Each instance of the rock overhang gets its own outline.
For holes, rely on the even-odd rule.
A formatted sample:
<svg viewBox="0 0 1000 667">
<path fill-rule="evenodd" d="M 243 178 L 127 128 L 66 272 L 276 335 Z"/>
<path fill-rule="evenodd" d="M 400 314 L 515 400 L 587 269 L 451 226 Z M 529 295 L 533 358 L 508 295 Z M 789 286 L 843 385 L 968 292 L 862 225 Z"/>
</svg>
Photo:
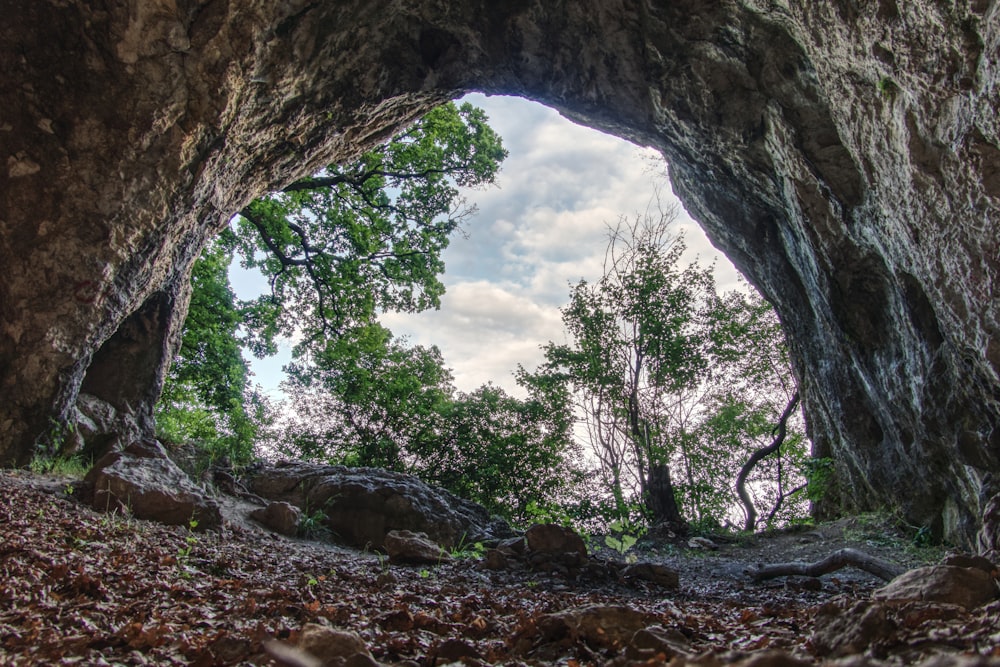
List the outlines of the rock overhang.
<svg viewBox="0 0 1000 667">
<path fill-rule="evenodd" d="M 993 290 L 1000 259 L 1000 153 L 997 3 L 785 3 L 756 0 L 648 2 L 512 3 L 292 2 L 261 6 L 241 1 L 164 4 L 139 0 L 117 8 L 16 6 L 0 36 L 2 59 L 10 66 L 0 85 L 5 98 L 22 101 L 3 118 L 5 159 L 0 217 L 0 260 L 18 269 L 0 289 L 0 391 L 11 399 L 0 411 L 0 453 L 5 462 L 24 462 L 55 420 L 70 416 L 80 387 L 114 386 L 138 416 L 155 396 L 186 307 L 187 270 L 203 243 L 247 200 L 334 159 L 346 159 L 439 102 L 469 90 L 525 96 L 553 107 L 574 120 L 661 150 L 670 162 L 675 189 L 712 239 L 776 306 L 788 333 L 816 454 L 836 461 L 839 484 L 830 504 L 864 509 L 887 504 L 901 508 L 910 520 L 970 543 L 995 487 L 992 478 L 1000 466 L 1000 306 Z M 134 388 L 121 388 L 117 370 L 102 362 L 135 345 L 149 347 Z M 155 310 L 159 327 L 141 327 Z M 56 58 L 50 44 L 66 45 Z"/>
</svg>

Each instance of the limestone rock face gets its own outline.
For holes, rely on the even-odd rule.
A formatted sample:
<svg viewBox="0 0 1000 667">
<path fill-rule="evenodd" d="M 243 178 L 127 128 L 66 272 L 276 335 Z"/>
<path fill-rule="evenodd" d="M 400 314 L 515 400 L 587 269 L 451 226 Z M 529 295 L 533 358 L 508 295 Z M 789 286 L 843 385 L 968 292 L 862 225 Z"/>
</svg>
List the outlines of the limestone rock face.
<svg viewBox="0 0 1000 667">
<path fill-rule="evenodd" d="M 132 0 L 120 3 L 7 2 L 0 32 L 0 95 L 6 102 L 0 120 L 0 380 L 0 462 L 24 464 L 38 446 L 53 448 L 62 441 L 51 425 L 70 422 L 81 387 L 146 431 L 188 301 L 187 275 L 200 247 L 249 199 L 337 159 L 347 159 L 438 102 L 470 90 L 521 95 L 552 106 L 575 120 L 664 151 L 677 192 L 714 241 L 774 303 L 788 332 L 816 456 L 833 458 L 838 475 L 828 505 L 900 505 L 909 520 L 972 544 L 987 500 L 1000 491 L 987 475 L 1000 471 L 1000 302 L 995 291 L 1000 260 L 1000 4 L 984 0 L 851 2 L 582 0 L 578 2 L 461 0 L 428 3 L 376 0 L 250 2 L 246 0 Z M 994 530 L 981 548 L 996 549 Z"/>
</svg>

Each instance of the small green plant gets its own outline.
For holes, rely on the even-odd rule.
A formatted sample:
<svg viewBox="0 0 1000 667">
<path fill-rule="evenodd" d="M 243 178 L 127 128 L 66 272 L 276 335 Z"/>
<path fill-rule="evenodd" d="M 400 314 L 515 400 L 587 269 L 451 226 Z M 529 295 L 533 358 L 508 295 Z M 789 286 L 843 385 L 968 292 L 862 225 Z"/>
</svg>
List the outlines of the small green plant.
<svg viewBox="0 0 1000 667">
<path fill-rule="evenodd" d="M 463 534 L 457 546 L 449 552 L 453 558 L 468 559 L 481 559 L 485 553 L 486 549 L 482 542 L 466 543 L 466 534 Z"/>
<path fill-rule="evenodd" d="M 424 579 L 428 579 L 431 575 L 431 571 L 426 568 L 419 570 L 419 574 L 420 578 Z"/>
<path fill-rule="evenodd" d="M 899 91 L 899 87 L 891 77 L 886 76 L 883 77 L 877 82 L 876 87 L 880 94 L 890 100 L 894 99 Z"/>
<path fill-rule="evenodd" d="M 645 528 L 632 523 L 627 520 L 616 520 L 609 525 L 609 529 L 612 533 L 604 537 L 605 545 L 615 551 L 621 556 L 625 556 L 625 554 L 635 546 L 639 539 L 645 532 Z"/>
<path fill-rule="evenodd" d="M 917 529 L 911 541 L 912 545 L 919 548 L 928 547 L 934 545 L 934 537 L 930 526 L 924 525 Z"/>
<path fill-rule="evenodd" d="M 377 560 L 378 564 L 378 568 L 380 572 L 385 573 L 389 572 L 389 567 L 388 556 L 381 552 L 375 552 L 375 556 Z"/>
<path fill-rule="evenodd" d="M 88 467 L 81 458 L 74 456 L 67 457 L 38 455 L 32 459 L 29 465 L 29 470 L 35 474 L 46 474 L 75 477 L 82 477 L 87 473 Z"/>
<path fill-rule="evenodd" d="M 185 538 L 183 545 L 178 548 L 176 559 L 177 566 L 182 577 L 187 578 L 191 578 L 191 568 L 188 567 L 188 562 L 194 548 L 198 541 L 198 539 L 194 532 L 198 525 L 198 521 L 193 518 L 188 521 L 188 532 Z"/>
<path fill-rule="evenodd" d="M 572 528 L 574 523 L 573 517 L 561 507 L 557 505 L 547 503 L 543 505 L 531 500 L 525 508 L 524 514 L 530 524 L 538 523 L 543 524 L 556 524 Z"/>
<path fill-rule="evenodd" d="M 326 513 L 322 510 L 317 510 L 309 514 L 303 513 L 302 517 L 299 521 L 297 529 L 298 536 L 308 539 L 320 539 L 329 537 L 330 533 L 329 529 L 325 524 L 327 517 Z"/>
</svg>

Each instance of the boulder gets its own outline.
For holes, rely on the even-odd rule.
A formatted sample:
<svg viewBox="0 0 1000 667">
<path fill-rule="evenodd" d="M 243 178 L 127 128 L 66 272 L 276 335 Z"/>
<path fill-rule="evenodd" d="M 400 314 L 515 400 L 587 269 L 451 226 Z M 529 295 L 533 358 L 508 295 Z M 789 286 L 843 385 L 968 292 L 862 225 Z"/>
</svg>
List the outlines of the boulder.
<svg viewBox="0 0 1000 667">
<path fill-rule="evenodd" d="M 638 562 L 626 566 L 622 571 L 622 576 L 626 579 L 636 579 L 650 582 L 663 587 L 673 589 L 679 588 L 679 575 L 677 571 L 664 565 L 648 562 Z"/>
<path fill-rule="evenodd" d="M 863 653 L 873 645 L 886 641 L 894 636 L 898 629 L 895 623 L 888 617 L 886 605 L 880 602 L 868 601 L 860 601 L 848 607 L 843 601 L 836 601 L 821 606 L 817 614 L 810 643 L 815 654 L 826 658 L 832 658 Z"/>
<path fill-rule="evenodd" d="M 587 549 L 583 540 L 573 529 L 555 524 L 537 524 L 530 527 L 525 533 L 525 539 L 528 552 L 537 554 L 558 555 L 573 553 L 577 554 L 581 557 L 587 557 Z"/>
<path fill-rule="evenodd" d="M 301 510 L 287 502 L 279 501 L 269 503 L 266 507 L 257 509 L 249 513 L 250 518 L 255 520 L 274 532 L 288 536 L 296 535 L 302 516 Z"/>
<path fill-rule="evenodd" d="M 383 548 L 386 534 L 394 530 L 405 530 L 426 534 L 430 540 L 447 548 L 456 547 L 463 543 L 493 541 L 511 534 L 510 528 L 503 521 L 494 521 L 482 506 L 460 498 L 441 488 L 429 485 L 410 475 L 372 468 L 353 468 L 296 462 L 257 466 L 248 473 L 247 483 L 250 491 L 268 500 L 289 502 L 306 512 L 321 510 L 326 516 L 325 525 L 339 539 L 352 546 Z"/>
<path fill-rule="evenodd" d="M 147 440 L 131 444 L 122 451 L 107 454 L 98 461 L 85 477 L 82 496 L 94 509 L 107 512 L 116 511 L 127 512 L 137 518 L 151 520 L 170 525 L 189 525 L 192 520 L 197 521 L 197 530 L 218 528 L 222 522 L 219 505 L 205 495 L 204 491 L 190 480 L 167 456 L 162 446 L 156 441 Z"/>
<path fill-rule="evenodd" d="M 390 563 L 435 564 L 451 560 L 450 554 L 428 538 L 426 534 L 402 530 L 394 530 L 386 533 L 383 545 L 389 557 Z"/>
<path fill-rule="evenodd" d="M 654 661 L 659 654 L 668 659 L 676 657 L 685 658 L 690 657 L 691 651 L 687 637 L 678 630 L 665 628 L 661 626 L 651 626 L 637 631 L 630 640 L 627 650 L 627 657 L 631 660 Z"/>
<path fill-rule="evenodd" d="M 537 623 L 544 642 L 555 642 L 567 637 L 577 640 L 581 639 L 593 649 L 623 648 L 638 631 L 646 627 L 651 619 L 649 615 L 626 606 L 593 604 L 574 608 L 542 616 Z"/>
<path fill-rule="evenodd" d="M 953 604 L 970 610 L 988 603 L 998 597 L 997 583 L 990 573 L 979 567 L 961 567 L 953 565 L 937 565 L 913 569 L 892 580 L 889 584 L 873 593 L 876 599 L 892 603 L 901 603 L 914 601 Z"/>
<path fill-rule="evenodd" d="M 298 648 L 319 660 L 319 664 L 325 667 L 345 667 L 349 665 L 356 667 L 361 667 L 369 665 L 377 665 L 364 642 L 357 633 L 313 623 L 309 623 L 304 626 L 299 636 Z"/>
</svg>

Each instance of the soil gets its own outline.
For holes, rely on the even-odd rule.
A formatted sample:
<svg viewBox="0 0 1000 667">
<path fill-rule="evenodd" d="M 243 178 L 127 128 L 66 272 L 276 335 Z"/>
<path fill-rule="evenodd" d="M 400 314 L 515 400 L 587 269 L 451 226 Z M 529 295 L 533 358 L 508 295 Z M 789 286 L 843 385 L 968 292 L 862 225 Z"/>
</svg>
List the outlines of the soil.
<svg viewBox="0 0 1000 667">
<path fill-rule="evenodd" d="M 91 511 L 72 496 L 77 480 L 3 471 L 0 482 L 0 664 L 297 664 L 274 661 L 267 642 L 294 644 L 307 622 L 325 624 L 355 631 L 380 664 L 432 667 L 457 661 L 467 664 L 638 664 L 733 663 L 758 652 L 779 650 L 804 664 L 821 662 L 828 649 L 817 638 L 823 618 L 863 613 L 873 591 L 885 582 L 851 567 L 818 578 L 789 577 L 756 584 L 746 572 L 761 563 L 818 560 L 841 548 L 853 548 L 910 568 L 940 559 L 943 549 L 918 549 L 886 520 L 864 517 L 741 538 L 715 536 L 716 550 L 644 537 L 627 557 L 666 564 L 680 572 L 679 591 L 613 577 L 575 578 L 523 568 L 489 571 L 477 557 L 465 557 L 437 566 L 390 566 L 383 556 L 318 541 L 286 538 L 271 534 L 244 517 L 251 505 L 230 497 L 222 498 L 227 520 L 222 530 L 204 533 Z M 857 664 L 908 664 L 941 652 L 1000 657 L 1000 602 L 975 610 L 921 608 L 887 620 L 890 630 L 847 648 L 865 658 Z M 641 615 L 642 623 L 672 633 L 675 651 L 645 652 L 611 632 L 619 616 L 605 616 L 596 634 L 559 618 L 581 608 Z M 604 547 L 591 555 L 597 560 L 621 557 Z"/>
</svg>

